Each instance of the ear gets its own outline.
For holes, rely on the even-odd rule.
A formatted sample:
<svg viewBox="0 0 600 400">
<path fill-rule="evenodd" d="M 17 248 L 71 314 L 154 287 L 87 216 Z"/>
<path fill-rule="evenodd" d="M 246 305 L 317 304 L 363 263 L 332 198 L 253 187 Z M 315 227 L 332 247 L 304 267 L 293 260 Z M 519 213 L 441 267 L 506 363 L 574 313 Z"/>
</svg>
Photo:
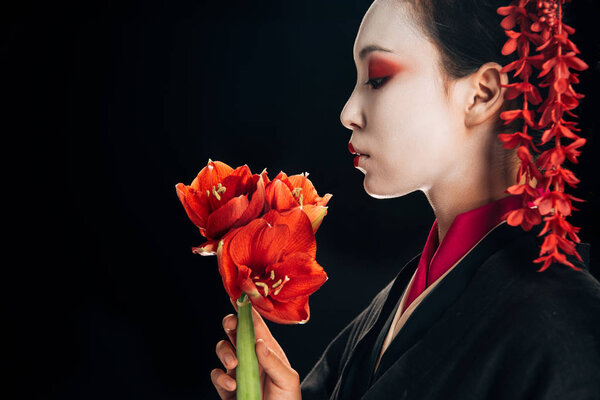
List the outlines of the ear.
<svg viewBox="0 0 600 400">
<path fill-rule="evenodd" d="M 481 66 L 478 71 L 471 75 L 469 81 L 471 85 L 469 93 L 468 102 L 465 111 L 465 125 L 470 128 L 480 124 L 494 117 L 503 105 L 506 88 L 499 86 L 508 84 L 508 77 L 506 72 L 501 72 L 502 66 L 494 62 L 490 62 Z"/>
</svg>

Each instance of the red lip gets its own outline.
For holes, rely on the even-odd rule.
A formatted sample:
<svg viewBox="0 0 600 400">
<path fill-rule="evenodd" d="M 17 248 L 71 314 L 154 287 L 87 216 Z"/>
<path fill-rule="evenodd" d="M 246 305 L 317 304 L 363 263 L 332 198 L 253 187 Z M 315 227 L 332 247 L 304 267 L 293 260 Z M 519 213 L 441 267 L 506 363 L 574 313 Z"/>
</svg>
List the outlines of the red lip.
<svg viewBox="0 0 600 400">
<path fill-rule="evenodd" d="M 355 151 L 353 146 L 351 142 L 348 142 L 348 148 L 350 152 L 350 153 L 355 154 L 356 154 L 356 151 Z"/>
<path fill-rule="evenodd" d="M 350 141 L 348 144 L 348 146 L 349 152 L 354 155 L 363 155 L 368 156 L 368 154 L 357 151 L 354 147 Z"/>
</svg>

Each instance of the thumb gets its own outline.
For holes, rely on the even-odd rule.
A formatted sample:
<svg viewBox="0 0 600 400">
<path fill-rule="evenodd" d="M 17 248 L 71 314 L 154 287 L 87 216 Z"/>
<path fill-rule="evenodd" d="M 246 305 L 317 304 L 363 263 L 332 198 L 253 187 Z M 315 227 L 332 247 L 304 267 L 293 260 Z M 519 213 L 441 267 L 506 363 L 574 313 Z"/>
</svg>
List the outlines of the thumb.
<svg viewBox="0 0 600 400">
<path fill-rule="evenodd" d="M 256 352 L 259 364 L 263 367 L 264 371 L 269 377 L 275 385 L 284 390 L 288 391 L 300 385 L 299 374 L 279 357 L 274 351 L 267 346 L 263 339 L 258 339 L 256 343 Z"/>
</svg>

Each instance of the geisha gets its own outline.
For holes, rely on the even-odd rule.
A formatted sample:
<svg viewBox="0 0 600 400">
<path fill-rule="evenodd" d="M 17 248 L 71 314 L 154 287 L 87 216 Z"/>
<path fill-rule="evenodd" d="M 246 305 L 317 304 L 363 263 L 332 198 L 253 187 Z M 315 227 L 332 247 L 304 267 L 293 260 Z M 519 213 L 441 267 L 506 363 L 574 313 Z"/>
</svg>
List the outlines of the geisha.
<svg viewBox="0 0 600 400">
<path fill-rule="evenodd" d="M 307 377 L 300 377 L 258 313 L 254 315 L 263 399 L 585 399 L 600 397 L 600 284 L 589 272 L 589 243 L 578 243 L 576 248 L 581 257 L 566 256 L 575 269 L 555 262 L 541 274 L 532 262 L 539 250 L 540 225 L 527 230 L 506 223 L 506 213 L 522 207 L 522 195 L 507 193 L 506 188 L 517 183 L 515 179 L 522 164 L 515 148 L 507 150 L 497 136 L 506 127 L 499 115 L 516 104 L 507 96 L 508 74 L 501 67 L 514 59 L 500 53 L 507 39 L 496 10 L 507 5 L 506 1 L 476 0 L 375 0 L 363 18 L 354 45 L 353 54 L 357 72 L 357 82 L 340 115 L 341 123 L 352 132 L 347 144 L 355 159 L 355 167 L 364 174 L 364 190 L 374 198 L 400 197 L 420 189 L 426 196 L 436 216 L 421 253 L 415 256 L 354 320 L 334 338 Z M 222 322 L 229 338 L 217 343 L 217 354 L 226 370 L 214 369 L 210 375 L 220 398 L 235 399 L 235 315 L 227 315 Z"/>
</svg>

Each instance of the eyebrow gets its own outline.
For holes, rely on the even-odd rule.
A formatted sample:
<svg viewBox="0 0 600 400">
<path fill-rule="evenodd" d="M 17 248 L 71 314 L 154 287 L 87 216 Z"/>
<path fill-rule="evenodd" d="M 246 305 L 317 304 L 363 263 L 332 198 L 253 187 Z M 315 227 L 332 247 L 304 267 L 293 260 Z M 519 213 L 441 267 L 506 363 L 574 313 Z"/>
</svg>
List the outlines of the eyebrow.
<svg viewBox="0 0 600 400">
<path fill-rule="evenodd" d="M 369 53 L 376 51 L 382 51 L 386 52 L 393 53 L 393 51 L 389 49 L 383 48 L 376 45 L 366 45 L 359 53 L 359 59 L 363 60 Z"/>
</svg>

